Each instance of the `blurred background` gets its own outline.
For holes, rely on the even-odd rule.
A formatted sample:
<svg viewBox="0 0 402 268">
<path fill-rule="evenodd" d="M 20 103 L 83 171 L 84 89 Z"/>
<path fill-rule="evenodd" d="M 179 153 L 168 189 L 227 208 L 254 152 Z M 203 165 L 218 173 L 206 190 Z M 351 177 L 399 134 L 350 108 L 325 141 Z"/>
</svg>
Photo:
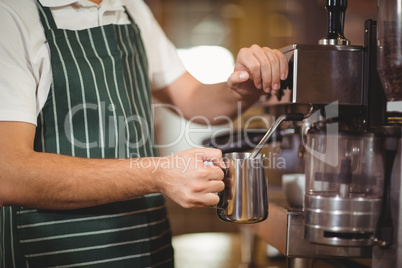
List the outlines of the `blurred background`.
<svg viewBox="0 0 402 268">
<path fill-rule="evenodd" d="M 249 46 L 254 43 L 275 48 L 279 48 L 294 43 L 315 43 L 327 33 L 326 12 L 324 8 L 325 0 L 146 0 L 158 20 L 168 36 L 178 48 L 188 48 L 201 45 L 218 46 L 223 46 L 235 55 L 240 48 Z M 369 18 L 376 19 L 377 0 L 349 0 L 346 14 L 345 31 L 345 36 L 355 45 L 363 44 L 363 24 L 365 19 Z"/>
<path fill-rule="evenodd" d="M 256 44 L 273 48 L 281 48 L 294 43 L 305 44 L 315 44 L 327 34 L 327 13 L 324 7 L 326 0 L 145 0 L 168 37 L 177 48 L 180 56 L 189 72 L 205 84 L 225 81 L 232 71 L 235 58 L 240 48 Z M 252 262 L 255 267 L 286 267 L 286 260 L 271 247 L 252 235 L 248 227 L 220 222 L 216 216 L 216 211 L 211 208 L 186 210 L 168 201 L 168 206 L 174 238 L 173 242 L 176 258 L 176 267 L 237 267 L 241 265 L 249 268 Z M 161 155 L 166 155 L 202 144 L 203 140 L 229 126 L 204 126 L 189 122 L 159 107 L 155 112 L 157 138 Z M 364 29 L 364 20 L 369 19 L 377 20 L 377 0 L 349 0 L 344 31 L 345 37 L 350 40 L 352 45 L 363 45 Z M 257 105 L 242 115 L 241 122 L 254 115 L 262 113 L 262 108 Z M 270 185 L 279 185 L 280 181 L 268 178 Z M 191 130 L 188 135 L 182 135 L 182 130 Z"/>
</svg>

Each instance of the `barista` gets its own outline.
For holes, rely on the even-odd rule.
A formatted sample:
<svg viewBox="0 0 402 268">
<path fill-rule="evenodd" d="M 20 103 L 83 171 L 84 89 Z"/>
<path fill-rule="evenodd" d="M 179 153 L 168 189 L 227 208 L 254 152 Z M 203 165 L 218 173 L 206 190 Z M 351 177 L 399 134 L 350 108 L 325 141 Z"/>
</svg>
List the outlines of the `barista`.
<svg viewBox="0 0 402 268">
<path fill-rule="evenodd" d="M 167 157 L 158 157 L 152 139 L 151 93 L 156 99 L 177 106 L 187 118 L 202 115 L 213 122 L 216 115 L 234 116 L 239 102 L 244 109 L 255 102 L 261 94 L 279 88 L 280 79 L 287 76 L 286 58 L 276 50 L 254 45 L 239 51 L 234 70 L 227 83 L 204 85 L 186 72 L 173 47 L 157 24 L 148 7 L 140 0 L 125 1 L 97 0 L 22 1 L 4 0 L 0 2 L 0 135 L 0 202 L 1 206 L 0 241 L 0 267 L 86 266 L 143 267 L 173 266 L 173 252 L 170 241 L 171 237 L 162 194 L 185 208 L 199 207 L 217 204 L 219 197 L 215 194 L 224 188 L 221 151 L 215 149 L 195 148 Z M 204 165 L 205 160 L 213 162 L 213 166 Z"/>
</svg>

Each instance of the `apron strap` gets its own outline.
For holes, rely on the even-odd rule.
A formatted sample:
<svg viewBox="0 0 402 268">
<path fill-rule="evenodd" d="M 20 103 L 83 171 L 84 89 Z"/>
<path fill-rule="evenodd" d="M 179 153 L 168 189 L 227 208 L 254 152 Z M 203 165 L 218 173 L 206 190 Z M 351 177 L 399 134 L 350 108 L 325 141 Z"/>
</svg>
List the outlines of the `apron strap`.
<svg viewBox="0 0 402 268">
<path fill-rule="evenodd" d="M 136 25 L 136 24 L 133 19 L 130 15 L 129 12 L 128 12 L 126 7 L 124 6 L 123 5 L 126 15 L 127 13 L 127 16 L 132 24 L 132 25 Z"/>
<path fill-rule="evenodd" d="M 45 30 L 57 29 L 57 27 L 50 9 L 47 7 L 43 7 L 39 0 L 37 2 L 37 4 L 41 21 L 43 26 L 47 28 Z"/>
</svg>

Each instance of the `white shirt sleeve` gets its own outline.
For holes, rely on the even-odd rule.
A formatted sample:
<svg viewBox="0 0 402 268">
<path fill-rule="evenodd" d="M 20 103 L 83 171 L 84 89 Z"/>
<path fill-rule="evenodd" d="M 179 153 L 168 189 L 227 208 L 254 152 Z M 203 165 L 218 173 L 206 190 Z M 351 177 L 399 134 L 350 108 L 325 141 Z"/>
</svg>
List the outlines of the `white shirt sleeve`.
<svg viewBox="0 0 402 268">
<path fill-rule="evenodd" d="M 27 48 L 27 35 L 23 24 L 15 13 L 7 6 L 0 3 L 0 31 L 1 35 L 0 42 L 0 121 L 24 121 L 30 123 L 36 124 L 36 83 L 32 68 L 29 59 Z"/>
<path fill-rule="evenodd" d="M 0 121 L 18 121 L 36 124 L 38 115 L 46 101 L 51 84 L 52 74 L 49 49 L 44 34 L 44 30 L 39 18 L 35 0 L 26 1 L 2 0 L 0 6 Z M 148 6 L 141 0 L 121 0 L 140 29 L 148 59 L 149 67 L 149 76 L 153 89 L 160 89 L 170 84 L 182 75 L 186 70 L 177 53 L 175 46 L 170 42 L 157 22 Z M 73 20 L 63 21 L 63 19 L 73 17 L 70 15 L 81 16 L 87 16 L 85 8 L 79 9 L 80 14 L 70 13 L 78 11 L 67 6 L 59 10 L 55 18 L 57 24 L 66 24 L 64 28 L 81 29 L 91 27 L 91 25 L 78 23 L 79 20 Z M 124 9 L 120 12 L 121 7 L 112 19 L 104 23 L 120 23 Z M 98 14 L 95 9 L 94 16 Z"/>
</svg>

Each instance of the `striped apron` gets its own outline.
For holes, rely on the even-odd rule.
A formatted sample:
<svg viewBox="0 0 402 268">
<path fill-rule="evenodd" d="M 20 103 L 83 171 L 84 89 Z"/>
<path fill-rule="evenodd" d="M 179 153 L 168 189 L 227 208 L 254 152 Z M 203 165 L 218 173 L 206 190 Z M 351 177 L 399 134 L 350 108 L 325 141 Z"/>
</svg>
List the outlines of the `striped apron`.
<svg viewBox="0 0 402 268">
<path fill-rule="evenodd" d="M 50 48 L 53 80 L 48 98 L 38 118 L 34 148 L 37 151 L 89 158 L 121 158 L 151 156 L 157 155 L 153 145 L 153 126 L 146 56 L 138 28 L 129 15 L 131 25 L 109 25 L 76 31 L 57 29 L 50 9 L 38 5 L 40 16 Z M 0 217 L 0 267 L 173 267 L 173 250 L 171 244 L 171 235 L 163 195 L 153 194 L 135 198 L 131 200 L 82 209 L 56 211 L 28 209 L 17 207 L 2 207 Z"/>
</svg>

